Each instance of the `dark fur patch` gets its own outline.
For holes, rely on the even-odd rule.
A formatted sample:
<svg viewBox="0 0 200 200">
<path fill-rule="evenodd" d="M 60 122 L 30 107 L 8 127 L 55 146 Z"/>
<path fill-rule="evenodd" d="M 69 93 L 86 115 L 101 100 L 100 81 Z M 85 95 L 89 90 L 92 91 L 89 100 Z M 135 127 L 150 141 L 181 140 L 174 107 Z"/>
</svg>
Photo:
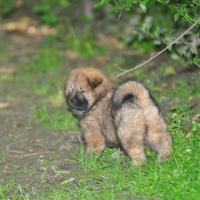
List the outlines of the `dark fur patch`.
<svg viewBox="0 0 200 200">
<path fill-rule="evenodd" d="M 136 98 L 132 93 L 128 93 L 124 96 L 120 98 L 115 98 L 114 100 L 115 93 L 115 91 L 112 98 L 112 110 L 115 111 L 121 108 L 121 107 L 124 103 L 128 103 L 129 102 L 133 103 Z"/>
<path fill-rule="evenodd" d="M 122 101 L 122 104 L 129 102 L 133 102 L 136 97 L 132 94 L 131 93 L 127 93 L 129 94 L 126 94 L 126 97 L 125 95 Z"/>
</svg>

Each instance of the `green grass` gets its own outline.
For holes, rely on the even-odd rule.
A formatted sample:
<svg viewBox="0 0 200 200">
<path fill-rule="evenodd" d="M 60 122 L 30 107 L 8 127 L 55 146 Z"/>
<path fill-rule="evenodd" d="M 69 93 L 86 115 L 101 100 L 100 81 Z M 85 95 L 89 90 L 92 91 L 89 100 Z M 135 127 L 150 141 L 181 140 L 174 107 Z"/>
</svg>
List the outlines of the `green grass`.
<svg viewBox="0 0 200 200">
<path fill-rule="evenodd" d="M 154 49 L 155 45 L 154 46 L 153 42 L 149 41 L 150 42 L 146 41 L 145 42 L 139 41 L 135 41 L 132 46 L 134 48 L 132 49 L 137 49 L 139 51 L 143 53 L 149 53 Z"/>
<path fill-rule="evenodd" d="M 95 40 L 94 36 L 91 35 L 91 30 L 85 29 L 84 32 L 78 33 L 78 32 L 76 33 L 71 27 L 71 32 L 67 34 L 66 39 L 66 47 L 71 50 L 72 50 L 78 54 L 82 57 L 92 57 L 100 55 L 105 54 L 106 50 L 102 45 L 96 43 Z"/>
<path fill-rule="evenodd" d="M 61 66 L 60 59 L 58 54 L 58 50 L 56 48 L 42 47 L 43 48 L 39 49 L 37 53 L 32 62 L 32 68 L 35 70 L 42 70 L 47 71 L 52 70 L 56 70 Z"/>
<path fill-rule="evenodd" d="M 79 130 L 77 126 L 77 120 L 73 117 L 72 113 L 67 110 L 66 108 L 62 107 L 54 108 L 50 108 L 46 106 L 41 106 L 36 109 L 36 119 L 41 123 L 48 129 L 51 129 L 60 131 L 62 130 L 75 131 Z"/>
</svg>

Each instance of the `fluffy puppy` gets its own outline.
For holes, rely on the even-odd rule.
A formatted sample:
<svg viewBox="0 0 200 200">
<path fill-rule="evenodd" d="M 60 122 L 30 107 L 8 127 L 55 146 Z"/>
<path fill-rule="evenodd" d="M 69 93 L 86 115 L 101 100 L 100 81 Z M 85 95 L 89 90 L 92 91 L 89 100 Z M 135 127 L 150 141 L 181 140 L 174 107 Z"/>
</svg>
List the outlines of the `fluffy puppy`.
<svg viewBox="0 0 200 200">
<path fill-rule="evenodd" d="M 165 123 L 157 108 L 153 102 L 148 92 L 141 84 L 134 82 L 128 82 L 120 86 L 114 90 L 110 81 L 100 70 L 93 68 L 78 68 L 72 71 L 65 85 L 65 95 L 69 106 L 72 111 L 79 119 L 84 141 L 85 151 L 87 153 L 92 152 L 99 153 L 103 150 L 105 146 L 121 146 L 133 161 L 133 165 L 139 165 L 146 159 L 143 148 L 145 142 L 151 145 L 158 153 L 160 158 L 166 157 L 170 154 L 171 144 L 171 138 L 167 132 Z"/>
</svg>

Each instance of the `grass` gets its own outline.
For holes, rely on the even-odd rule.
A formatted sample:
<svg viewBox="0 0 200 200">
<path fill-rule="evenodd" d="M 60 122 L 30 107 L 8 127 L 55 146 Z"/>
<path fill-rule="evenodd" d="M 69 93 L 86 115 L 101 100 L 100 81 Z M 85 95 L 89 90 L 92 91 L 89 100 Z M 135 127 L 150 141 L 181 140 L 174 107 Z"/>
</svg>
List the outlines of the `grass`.
<svg viewBox="0 0 200 200">
<path fill-rule="evenodd" d="M 146 153 L 149 161 L 140 168 L 133 167 L 129 159 L 118 149 L 114 149 L 106 148 L 104 152 L 99 156 L 91 155 L 87 157 L 83 154 L 83 145 L 77 145 L 77 149 L 73 153 L 73 162 L 77 164 L 80 168 L 74 173 L 70 173 L 63 182 L 49 183 L 45 182 L 38 185 L 28 186 L 21 184 L 13 176 L 8 182 L 0 180 L 0 199 L 5 200 L 9 199 L 16 200 L 63 200 L 67 199 L 92 200 L 100 199 L 102 200 L 149 199 L 185 200 L 190 199 L 199 199 L 200 185 L 200 122 L 198 115 L 200 108 L 196 106 L 194 110 L 190 101 L 191 97 L 200 97 L 199 80 L 199 73 L 193 75 L 192 84 L 183 77 L 176 80 L 169 86 L 166 89 L 161 78 L 163 68 L 158 75 L 157 72 L 148 73 L 145 71 L 139 71 L 134 74 L 134 79 L 139 80 L 143 80 L 154 93 L 157 99 L 161 102 L 168 98 L 178 101 L 169 106 L 169 111 L 165 116 L 169 124 L 168 129 L 173 138 L 173 152 L 170 159 L 163 163 L 158 164 L 156 154 L 146 147 Z M 16 74 L 15 78 L 2 76 L 0 78 L 12 84 L 16 82 L 18 87 L 25 85 L 32 76 L 34 78 L 27 88 L 27 92 L 40 99 L 34 103 L 33 110 L 35 115 L 34 120 L 47 130 L 55 130 L 59 138 L 63 132 L 78 131 L 77 121 L 70 112 L 65 109 L 61 88 L 68 69 L 63 73 L 61 66 L 63 62 L 59 53 L 59 49 L 56 45 L 47 42 L 40 48 L 36 54 L 30 61 L 30 67 L 20 71 Z M 118 58 L 114 64 L 104 70 L 109 74 L 115 73 L 113 66 L 124 63 L 122 59 Z M 42 166 L 45 168 L 53 167 L 56 161 L 52 160 L 50 164 L 48 159 L 43 161 Z M 169 66 L 165 71 L 166 76 L 174 73 L 173 66 Z M 86 51 L 81 48 L 71 46 L 77 51 Z M 89 50 L 86 55 L 90 55 Z M 45 175 L 41 171 L 41 176 Z"/>
<path fill-rule="evenodd" d="M 41 123 L 48 129 L 58 130 L 59 131 L 66 130 L 71 131 L 75 131 L 79 130 L 77 126 L 77 120 L 73 117 L 72 113 L 67 110 L 68 109 L 63 109 L 63 107 L 54 108 L 50 108 L 46 106 L 41 106 L 36 109 L 36 119 Z"/>
<path fill-rule="evenodd" d="M 55 47 L 49 48 L 49 46 L 45 46 L 40 48 L 35 56 L 32 61 L 32 66 L 31 66 L 33 70 L 48 71 L 55 70 L 53 71 L 58 70 L 58 69 L 61 65 L 60 60 L 58 53 L 58 49 Z"/>
<path fill-rule="evenodd" d="M 106 49 L 101 45 L 96 43 L 94 36 L 89 33 L 93 30 L 88 29 L 88 28 L 83 31 L 87 33 L 76 33 L 72 26 L 71 28 L 71 32 L 67 34 L 66 39 L 66 47 L 71 50 L 75 52 L 81 56 L 82 57 L 92 57 L 104 54 L 106 53 Z"/>
</svg>

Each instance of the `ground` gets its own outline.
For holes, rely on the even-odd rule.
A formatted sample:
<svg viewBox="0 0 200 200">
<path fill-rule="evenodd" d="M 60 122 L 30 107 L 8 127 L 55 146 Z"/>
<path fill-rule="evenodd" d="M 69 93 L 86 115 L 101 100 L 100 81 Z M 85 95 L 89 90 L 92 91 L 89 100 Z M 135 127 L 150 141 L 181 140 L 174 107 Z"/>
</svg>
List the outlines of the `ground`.
<svg viewBox="0 0 200 200">
<path fill-rule="evenodd" d="M 101 48 L 94 50 L 93 43 L 75 37 L 77 46 L 70 42 L 73 38 L 68 37 L 65 43 L 55 36 L 48 36 L 41 34 L 28 34 L 25 30 L 10 31 L 0 28 L 0 168 L 0 199 L 110 199 L 198 199 L 200 188 L 200 103 L 200 71 L 198 67 L 186 65 L 179 61 L 174 61 L 169 54 L 164 54 L 156 60 L 143 68 L 128 75 L 123 80 L 130 79 L 142 81 L 150 89 L 160 105 L 163 114 L 168 124 L 168 129 L 173 138 L 173 153 L 169 160 L 163 163 L 158 163 L 155 154 L 147 149 L 148 162 L 140 168 L 132 167 L 129 159 L 118 149 L 107 149 L 99 156 L 92 155 L 87 158 L 83 153 L 83 148 L 80 138 L 80 132 L 77 121 L 67 109 L 63 95 L 63 85 L 71 69 L 78 66 L 93 66 L 98 67 L 112 77 L 121 71 L 124 66 L 131 67 L 149 56 L 138 50 L 128 49 L 113 36 L 98 35 L 96 43 L 101 43 Z"/>
</svg>

